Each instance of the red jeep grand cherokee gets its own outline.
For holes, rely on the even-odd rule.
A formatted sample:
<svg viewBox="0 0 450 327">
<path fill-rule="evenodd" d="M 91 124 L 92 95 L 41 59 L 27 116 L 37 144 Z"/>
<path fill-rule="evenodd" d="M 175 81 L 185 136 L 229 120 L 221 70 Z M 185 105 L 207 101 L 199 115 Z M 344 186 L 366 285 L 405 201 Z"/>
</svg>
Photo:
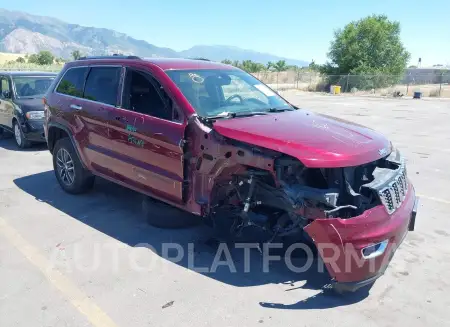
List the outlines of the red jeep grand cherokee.
<svg viewBox="0 0 450 327">
<path fill-rule="evenodd" d="M 413 188 L 407 177 L 404 160 L 387 139 L 370 129 L 352 123 L 300 109 L 292 105 L 254 77 L 235 67 L 203 60 L 165 59 L 144 60 L 133 56 L 85 57 L 67 64 L 51 86 L 45 98 L 45 129 L 48 146 L 53 156 L 54 169 L 61 188 L 70 193 L 80 193 L 92 187 L 95 174 L 198 216 L 206 217 L 228 233 L 239 235 L 246 228 L 258 229 L 265 242 L 280 240 L 312 241 L 317 247 L 337 290 L 353 290 L 371 283 L 383 273 L 391 257 L 409 229 L 413 231 L 418 201 Z M 154 215 L 150 216 L 151 222 L 157 226 L 169 225 L 184 215 Z"/>
</svg>

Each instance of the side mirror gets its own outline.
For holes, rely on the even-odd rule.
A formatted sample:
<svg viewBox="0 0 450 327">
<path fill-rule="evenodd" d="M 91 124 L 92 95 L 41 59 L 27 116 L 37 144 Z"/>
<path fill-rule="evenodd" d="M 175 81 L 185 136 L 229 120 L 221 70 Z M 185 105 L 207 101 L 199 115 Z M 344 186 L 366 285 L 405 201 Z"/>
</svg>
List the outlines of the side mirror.
<svg viewBox="0 0 450 327">
<path fill-rule="evenodd" d="M 3 91 L 2 94 L 3 98 L 7 99 L 11 98 L 11 92 L 9 91 Z"/>
</svg>

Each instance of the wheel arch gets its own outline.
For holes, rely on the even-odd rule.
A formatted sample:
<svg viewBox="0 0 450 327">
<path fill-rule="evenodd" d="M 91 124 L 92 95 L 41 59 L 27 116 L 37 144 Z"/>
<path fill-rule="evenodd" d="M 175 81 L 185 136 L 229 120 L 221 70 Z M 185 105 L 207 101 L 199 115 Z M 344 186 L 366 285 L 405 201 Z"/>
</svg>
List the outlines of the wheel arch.
<svg viewBox="0 0 450 327">
<path fill-rule="evenodd" d="M 74 139 L 72 134 L 68 128 L 63 125 L 55 123 L 51 123 L 48 125 L 47 136 L 47 145 L 49 150 L 53 155 L 53 150 L 55 145 L 57 141 L 63 138 L 68 138 L 71 142 L 80 161 L 85 169 L 87 168 L 85 164 L 80 155 L 79 150 L 77 144 Z"/>
</svg>

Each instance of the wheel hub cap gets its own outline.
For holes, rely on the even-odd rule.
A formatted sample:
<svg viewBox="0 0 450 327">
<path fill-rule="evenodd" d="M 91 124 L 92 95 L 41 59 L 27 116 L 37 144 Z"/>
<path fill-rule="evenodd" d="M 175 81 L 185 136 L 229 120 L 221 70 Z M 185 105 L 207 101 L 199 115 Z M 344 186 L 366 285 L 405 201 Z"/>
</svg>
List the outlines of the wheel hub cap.
<svg viewBox="0 0 450 327">
<path fill-rule="evenodd" d="M 58 151 L 56 159 L 58 173 L 61 180 L 64 184 L 68 185 L 68 186 L 73 184 L 75 177 L 74 163 L 68 151 L 67 150 L 62 148 Z"/>
<path fill-rule="evenodd" d="M 18 125 L 16 124 L 14 129 L 15 139 L 16 137 L 16 141 L 20 146 L 21 144 L 21 135 L 20 130 Z"/>
</svg>

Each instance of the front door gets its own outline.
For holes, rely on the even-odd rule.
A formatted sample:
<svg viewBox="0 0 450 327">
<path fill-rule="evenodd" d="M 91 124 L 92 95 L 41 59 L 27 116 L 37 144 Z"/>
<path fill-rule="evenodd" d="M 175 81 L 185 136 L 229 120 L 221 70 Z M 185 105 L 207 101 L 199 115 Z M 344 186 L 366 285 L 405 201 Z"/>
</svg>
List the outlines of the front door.
<svg viewBox="0 0 450 327">
<path fill-rule="evenodd" d="M 121 109 L 115 109 L 114 113 L 109 120 L 109 132 L 115 153 L 114 157 L 121 162 L 115 166 L 116 175 L 125 182 L 161 197 L 170 199 L 177 202 L 183 202 L 183 183 L 184 179 L 183 170 L 183 143 L 185 127 L 185 123 L 180 121 L 180 114 L 176 110 L 167 96 L 153 77 L 143 72 L 128 69 L 126 75 Z"/>
</svg>

